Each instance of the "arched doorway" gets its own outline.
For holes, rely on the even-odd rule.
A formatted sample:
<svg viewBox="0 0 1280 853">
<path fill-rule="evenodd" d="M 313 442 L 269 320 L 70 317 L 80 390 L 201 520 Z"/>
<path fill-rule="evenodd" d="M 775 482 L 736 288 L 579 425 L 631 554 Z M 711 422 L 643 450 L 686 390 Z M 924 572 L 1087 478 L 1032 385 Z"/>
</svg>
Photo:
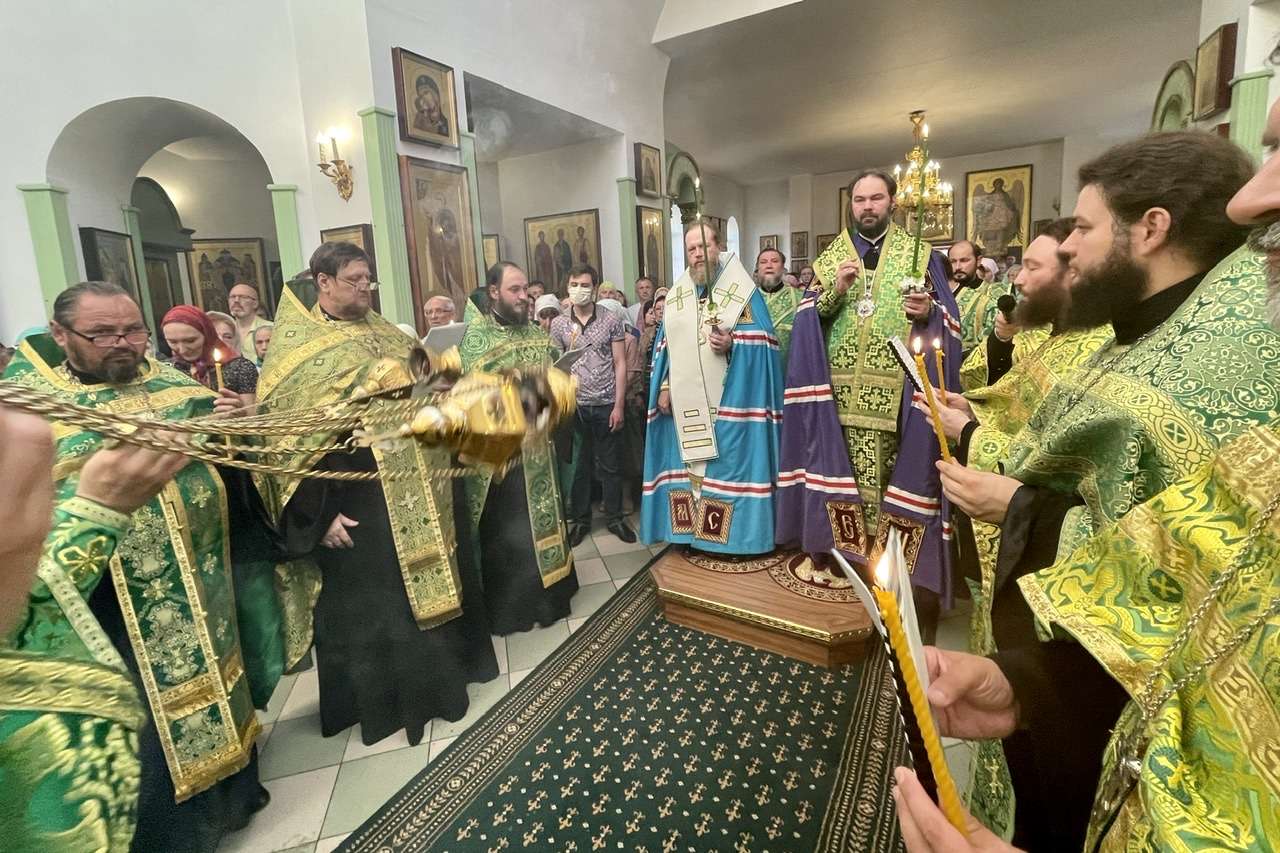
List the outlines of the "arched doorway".
<svg viewBox="0 0 1280 853">
<path fill-rule="evenodd" d="M 105 102 L 81 113 L 65 126 L 51 149 L 46 166 L 48 181 L 66 191 L 71 240 L 85 276 L 117 279 L 135 294 L 153 330 L 159 321 L 156 311 L 178 299 L 225 311 L 225 291 L 239 279 L 255 284 L 267 309 L 274 305 L 278 288 L 272 288 L 271 269 L 279 260 L 267 164 L 255 145 L 227 121 L 192 104 L 161 98 L 144 97 Z M 172 254 L 165 281 L 157 281 L 154 293 L 148 278 L 148 255 Z M 201 282 L 200 256 L 209 258 Z M 186 232 L 186 240 L 175 239 L 175 231 Z"/>
</svg>

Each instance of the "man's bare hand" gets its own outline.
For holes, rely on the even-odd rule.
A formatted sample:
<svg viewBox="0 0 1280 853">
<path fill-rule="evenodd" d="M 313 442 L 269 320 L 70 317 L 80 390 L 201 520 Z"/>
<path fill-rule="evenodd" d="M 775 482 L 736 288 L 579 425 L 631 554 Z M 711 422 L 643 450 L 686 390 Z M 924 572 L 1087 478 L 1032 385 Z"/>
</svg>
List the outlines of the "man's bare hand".
<svg viewBox="0 0 1280 853">
<path fill-rule="evenodd" d="M 928 646 L 924 649 L 930 682 L 927 697 L 936 714 L 941 735 L 965 739 L 1005 738 L 1016 730 L 1019 722 L 1020 708 L 1009 682 L 994 661 L 985 657 Z"/>
<path fill-rule="evenodd" d="M 131 445 L 122 445 L 95 452 L 82 467 L 77 488 L 77 495 L 119 512 L 129 514 L 148 502 L 181 470 L 190 462 L 188 458 L 176 453 L 158 451 Z"/>
<path fill-rule="evenodd" d="M 847 292 L 855 279 L 859 276 L 861 269 L 861 264 L 859 260 L 850 258 L 841 262 L 837 268 L 834 286 L 837 293 L 843 294 Z"/>
<path fill-rule="evenodd" d="M 997 310 L 994 325 L 994 333 L 998 339 L 1006 343 L 1012 341 L 1015 335 L 1021 329 L 1018 325 L 1005 318 L 1004 312 Z"/>
<path fill-rule="evenodd" d="M 938 412 L 946 437 L 952 441 L 958 441 L 964 429 L 973 419 L 960 409 L 939 405 Z"/>
<path fill-rule="evenodd" d="M 998 474 L 973 470 L 953 461 L 940 461 L 936 463 L 940 476 L 943 491 L 950 501 L 972 519 L 998 525 L 1002 523 L 1007 513 L 1009 504 L 1014 494 L 1022 483 L 1016 479 Z"/>
<path fill-rule="evenodd" d="M 334 519 L 320 543 L 324 547 L 334 549 L 349 549 L 354 547 L 354 543 L 347 529 L 359 526 L 358 522 L 339 513 Z"/>
<path fill-rule="evenodd" d="M 731 332 L 721 330 L 717 325 L 710 330 L 708 338 L 712 351 L 721 355 L 727 355 L 732 346 L 733 341 Z"/>
<path fill-rule="evenodd" d="M 963 394 L 952 391 L 948 391 L 944 393 L 937 389 L 934 389 L 943 405 L 960 411 L 971 419 L 975 419 L 972 407 L 967 399 Z"/>
<path fill-rule="evenodd" d="M 0 506 L 6 507 L 7 521 L 4 538 L 0 538 L 0 636 L 5 635 L 26 606 L 38 561 L 51 525 L 52 516 L 54 443 L 50 426 L 41 418 L 0 408 Z"/>
<path fill-rule="evenodd" d="M 659 393 L 657 403 L 657 407 L 660 413 L 664 415 L 671 415 L 671 397 L 669 388 L 662 388 Z"/>
<path fill-rule="evenodd" d="M 914 322 L 923 322 L 929 319 L 932 308 L 932 297 L 927 293 L 910 293 L 904 297 L 904 311 L 908 319 Z"/>
<path fill-rule="evenodd" d="M 896 785 L 893 794 L 904 843 L 908 853 L 1008 853 L 1018 850 L 999 838 L 970 815 L 966 815 L 966 838 L 950 824 L 939 807 L 924 790 L 914 772 L 904 767 L 899 767 L 895 772 Z"/>
</svg>

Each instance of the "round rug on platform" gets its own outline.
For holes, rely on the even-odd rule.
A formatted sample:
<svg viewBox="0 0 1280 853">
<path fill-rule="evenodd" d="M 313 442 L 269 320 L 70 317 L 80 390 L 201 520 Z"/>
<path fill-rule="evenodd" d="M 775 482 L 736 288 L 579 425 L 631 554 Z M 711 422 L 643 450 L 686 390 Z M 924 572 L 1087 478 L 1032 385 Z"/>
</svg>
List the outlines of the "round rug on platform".
<svg viewBox="0 0 1280 853">
<path fill-rule="evenodd" d="M 809 554 L 797 553 L 769 568 L 770 577 L 785 589 L 807 598 L 819 601 L 845 603 L 857 600 L 857 596 L 849 580 L 839 573 L 838 568 L 815 564 Z"/>
<path fill-rule="evenodd" d="M 686 551 L 684 556 L 688 562 L 700 568 L 719 573 L 732 574 L 741 574 L 759 572 L 782 564 L 791 556 L 790 552 L 776 553 L 747 557 L 734 557 L 698 552 L 690 549 Z"/>
</svg>

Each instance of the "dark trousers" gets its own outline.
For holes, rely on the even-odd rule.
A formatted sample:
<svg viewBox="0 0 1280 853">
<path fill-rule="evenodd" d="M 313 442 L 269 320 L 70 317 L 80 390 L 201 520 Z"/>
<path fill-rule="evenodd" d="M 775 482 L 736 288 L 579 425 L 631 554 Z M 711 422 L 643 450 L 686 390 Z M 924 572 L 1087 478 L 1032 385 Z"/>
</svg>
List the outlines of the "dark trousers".
<svg viewBox="0 0 1280 853">
<path fill-rule="evenodd" d="M 579 455 L 574 476 L 570 506 L 570 521 L 590 525 L 591 520 L 591 485 L 593 475 L 601 482 L 606 523 L 622 520 L 622 486 L 620 474 L 621 431 L 614 432 L 609 429 L 609 417 L 613 407 L 609 405 L 580 405 L 577 410 L 575 426 L 579 442 Z"/>
</svg>

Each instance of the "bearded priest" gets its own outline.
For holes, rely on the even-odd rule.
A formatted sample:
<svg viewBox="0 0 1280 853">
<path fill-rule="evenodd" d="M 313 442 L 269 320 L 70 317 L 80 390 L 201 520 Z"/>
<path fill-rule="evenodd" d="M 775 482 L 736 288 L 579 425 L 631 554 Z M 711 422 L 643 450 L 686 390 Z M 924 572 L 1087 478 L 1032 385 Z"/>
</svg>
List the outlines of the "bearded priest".
<svg viewBox="0 0 1280 853">
<path fill-rule="evenodd" d="M 686 227 L 685 251 L 691 265 L 667 296 L 663 327 L 656 338 L 650 390 L 641 518 L 641 538 L 646 544 L 660 542 L 685 543 L 709 552 L 737 555 L 768 553 L 774 549 L 774 482 L 778 468 L 778 445 L 782 406 L 782 379 L 776 333 L 763 295 L 737 257 L 721 254 L 715 229 L 701 220 Z"/>
</svg>

